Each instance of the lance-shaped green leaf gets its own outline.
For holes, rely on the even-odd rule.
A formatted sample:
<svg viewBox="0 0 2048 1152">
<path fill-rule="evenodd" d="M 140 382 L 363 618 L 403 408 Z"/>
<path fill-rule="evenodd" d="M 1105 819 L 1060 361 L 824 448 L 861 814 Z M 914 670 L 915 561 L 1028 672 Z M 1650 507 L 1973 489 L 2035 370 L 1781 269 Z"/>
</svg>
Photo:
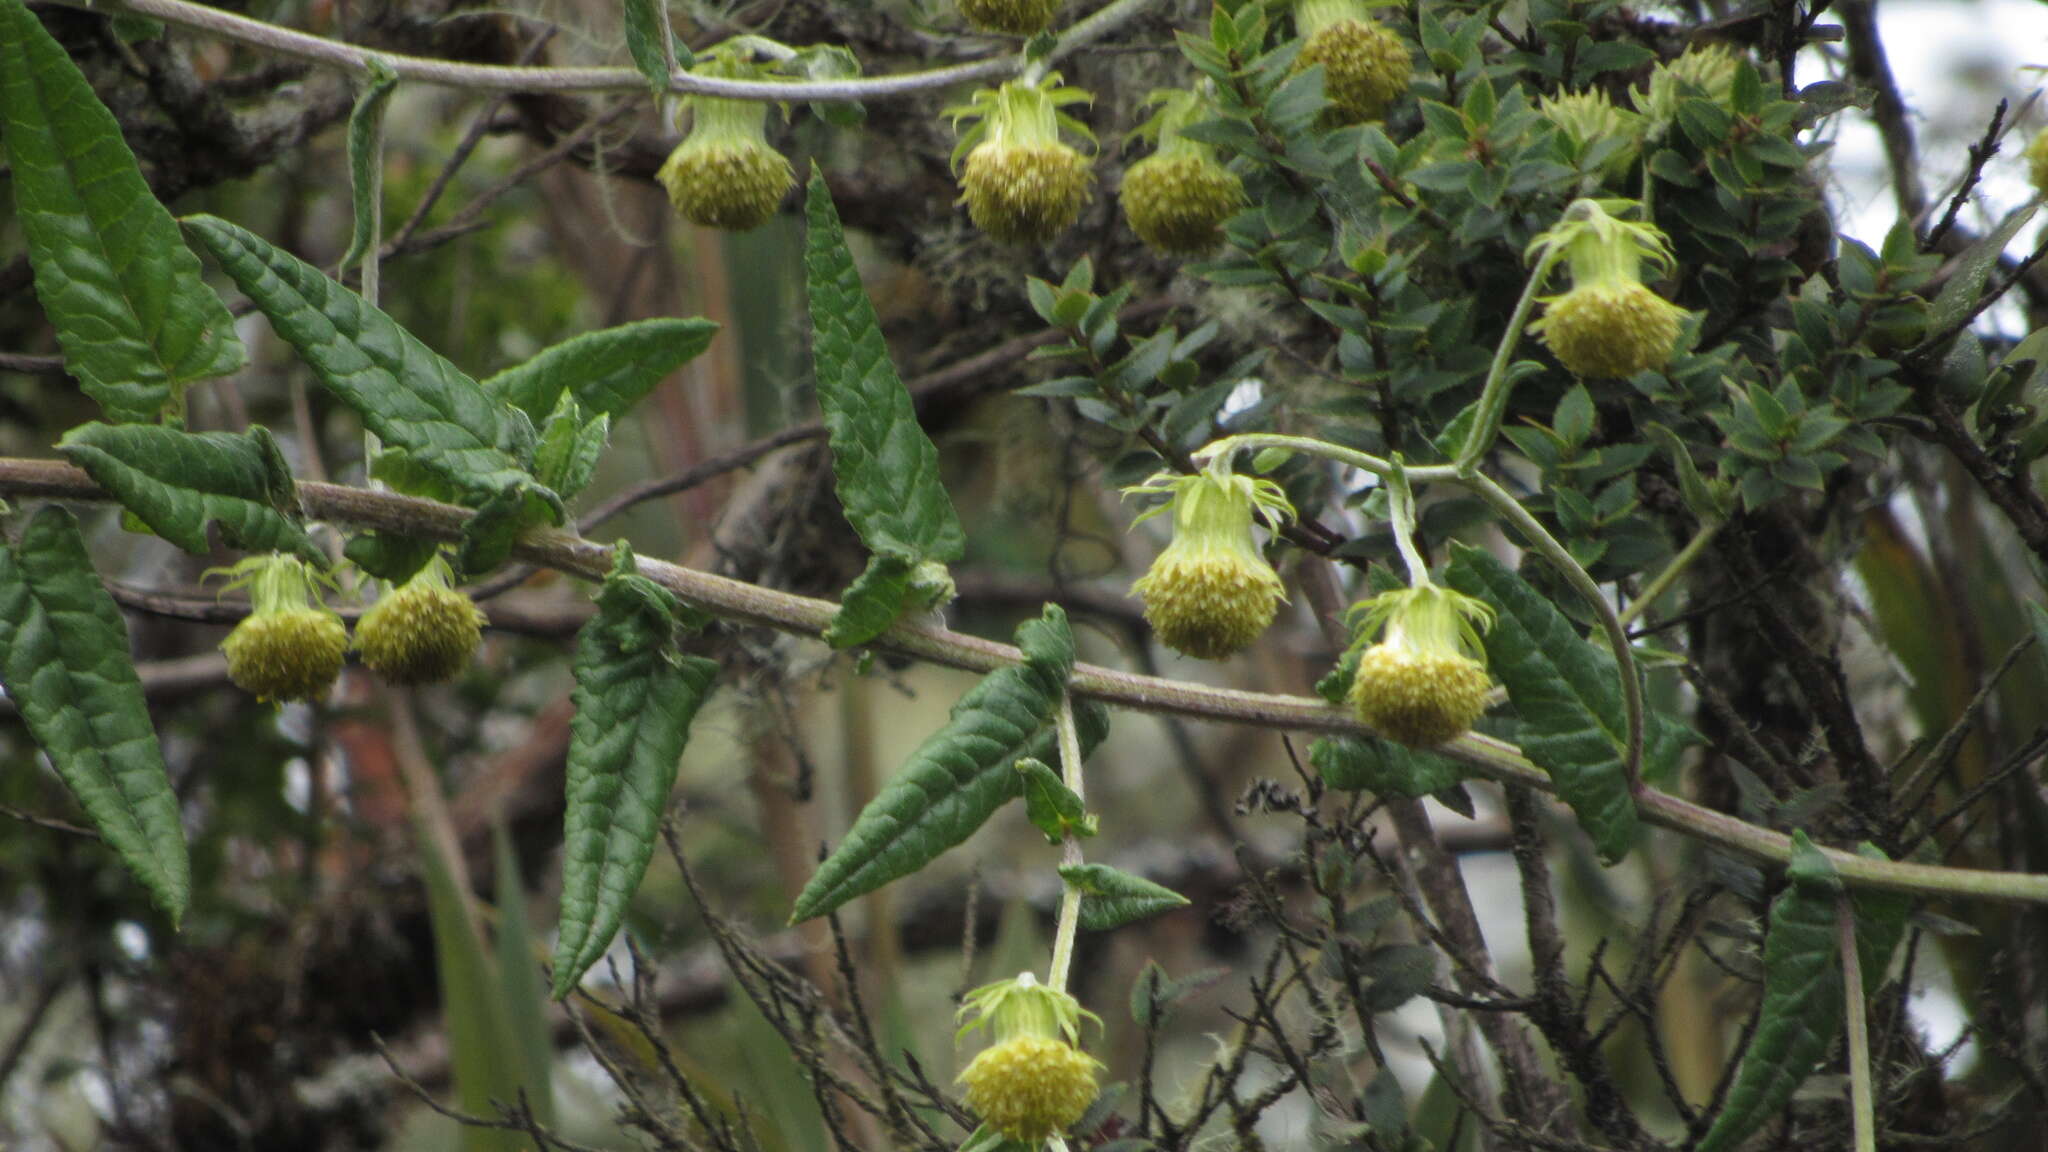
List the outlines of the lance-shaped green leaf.
<svg viewBox="0 0 2048 1152">
<path fill-rule="evenodd" d="M 323 565 L 326 558 L 300 525 L 296 488 L 288 466 L 270 433 L 259 425 L 244 434 L 220 432 L 190 433 L 152 424 L 111 425 L 92 423 L 73 429 L 58 443 L 59 452 L 86 472 L 151 531 L 190 553 L 210 551 L 206 525 L 217 522 L 228 545 L 248 551 L 285 551 Z"/>
<path fill-rule="evenodd" d="M 1058 871 L 1064 881 L 1082 892 L 1083 896 L 1079 919 L 1080 928 L 1091 931 L 1109 930 L 1189 904 L 1186 898 L 1166 887 L 1103 864 L 1061 865 Z"/>
<path fill-rule="evenodd" d="M 1441 756 L 1373 738 L 1335 735 L 1318 739 L 1310 746 L 1310 760 L 1326 784 L 1336 789 L 1420 798 L 1454 787 L 1470 775 L 1460 765 Z"/>
<path fill-rule="evenodd" d="M 187 249 L 170 214 L 151 194 L 116 122 L 64 50 L 20 0 L 0 0 L 0 137 L 4 137 L 16 211 L 34 273 L 34 286 L 63 351 L 66 368 L 114 422 L 153 422 L 180 399 L 187 383 L 238 370 L 246 358 L 226 308 L 202 279 L 199 260 Z"/>
<path fill-rule="evenodd" d="M 322 384 L 357 412 L 367 427 L 414 466 L 439 479 L 468 503 L 482 503 L 516 482 L 533 482 L 520 457 L 532 448 L 533 423 L 491 398 L 472 380 L 375 307 L 313 267 L 238 226 L 208 215 L 188 219 L 186 226 L 308 364 Z"/>
<path fill-rule="evenodd" d="M 1800 830 L 1794 833 L 1787 888 L 1772 902 L 1764 953 L 1765 989 L 1758 1026 L 1723 1107 L 1697 1147 L 1697 1152 L 1724 1152 L 1739 1145 L 1767 1119 L 1779 1111 L 1817 1067 L 1842 1029 L 1844 1006 L 1841 960 L 1837 946 L 1836 919 L 1842 884 L 1832 864 Z M 1889 959 L 1902 934 L 1910 898 L 1891 893 L 1868 893 L 1854 897 L 1858 957 L 1867 996 L 1881 986 Z M 1882 854 L 1867 843 L 1858 849 L 1865 856 L 1882 859 Z"/>
<path fill-rule="evenodd" d="M 579 335 L 544 350 L 523 363 L 502 371 L 483 382 L 483 389 L 498 401 L 525 411 L 537 426 L 548 418 L 564 394 L 574 398 L 587 414 L 619 417 L 627 412 L 667 375 L 702 353 L 718 330 L 717 323 L 699 318 L 655 318 Z"/>
<path fill-rule="evenodd" d="M 607 414 L 584 420 L 582 406 L 565 392 L 543 424 L 534 457 L 534 470 L 540 481 L 566 500 L 581 491 L 593 475 L 608 438 L 611 419 Z"/>
<path fill-rule="evenodd" d="M 861 282 L 826 183 L 815 173 L 808 187 L 806 269 L 816 387 L 834 461 L 836 489 L 847 518 L 871 551 L 889 550 L 947 564 L 964 555 L 964 534 L 939 474 L 937 450 L 918 423 L 912 400 L 893 367 L 874 309 Z"/>
<path fill-rule="evenodd" d="M 915 871 L 974 833 L 997 809 L 1020 794 L 1023 781 L 1015 766 L 1020 759 L 1057 760 L 1056 720 L 1073 659 L 1072 639 L 1063 610 L 1048 604 L 1041 619 L 1021 624 L 1016 635 L 1025 661 L 990 673 L 955 704 L 948 723 L 924 742 L 905 765 L 862 811 L 838 848 L 822 864 L 796 900 L 792 923 L 823 915 L 854 898 Z M 1107 731 L 1107 715 L 1098 705 L 1077 704 L 1075 714 L 1085 754 Z"/>
<path fill-rule="evenodd" d="M 1069 834 L 1084 838 L 1096 836 L 1098 829 L 1098 819 L 1087 813 L 1083 802 L 1048 765 L 1037 759 L 1026 757 L 1017 762 L 1016 769 L 1022 777 L 1028 820 L 1053 844 L 1061 843 Z"/>
<path fill-rule="evenodd" d="M 1518 735 L 1523 754 L 1551 775 L 1560 796 L 1572 809 L 1604 862 L 1611 864 L 1625 856 L 1637 833 L 1637 815 L 1624 773 L 1623 757 L 1627 728 L 1618 673 L 1611 655 L 1586 642 L 1548 600 L 1487 552 L 1454 544 L 1446 581 L 1459 591 L 1485 600 L 1498 610 L 1498 618 L 1484 638 L 1490 669 L 1507 690 L 1523 723 Z M 1643 774 L 1654 775 L 1672 767 L 1682 745 L 1676 726 L 1653 716 L 1647 726 Z"/>
<path fill-rule="evenodd" d="M 597 613 L 579 632 L 575 662 L 574 716 L 568 762 L 561 912 L 554 958 L 554 996 L 564 998 L 609 946 L 644 875 L 695 713 L 710 691 L 718 666 L 714 661 L 680 654 L 674 636 L 688 614 L 669 591 L 636 573 L 632 552 L 623 546 L 597 597 Z"/>
<path fill-rule="evenodd" d="M 353 224 L 350 244 L 338 266 L 343 272 L 370 252 L 373 245 L 380 244 L 382 180 L 382 122 L 386 107 L 397 86 L 398 76 L 380 59 L 372 55 L 369 60 L 365 88 L 351 111 L 347 134 L 347 151 L 352 187 Z"/>
<path fill-rule="evenodd" d="M 30 732 L 104 839 L 176 924 L 190 896 L 188 859 L 180 818 L 138 676 L 131 662 L 123 620 L 93 568 L 75 519 L 59 507 L 46 507 L 30 520 L 16 546 L 0 546 L 0 679 Z"/>
</svg>

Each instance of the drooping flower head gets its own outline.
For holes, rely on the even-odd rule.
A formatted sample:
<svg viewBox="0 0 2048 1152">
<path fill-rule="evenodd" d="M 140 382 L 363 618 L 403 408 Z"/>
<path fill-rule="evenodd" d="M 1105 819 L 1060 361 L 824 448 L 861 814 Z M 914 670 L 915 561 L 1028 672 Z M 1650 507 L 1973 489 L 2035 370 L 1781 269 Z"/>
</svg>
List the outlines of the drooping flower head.
<svg viewBox="0 0 2048 1152">
<path fill-rule="evenodd" d="M 1491 681 L 1485 665 L 1482 634 L 1492 626 L 1496 612 L 1482 601 L 1426 581 L 1409 588 L 1384 593 L 1353 606 L 1354 647 L 1364 645 L 1348 698 L 1360 719 L 1383 736 L 1412 747 L 1425 748 L 1444 743 L 1468 731 L 1483 713 Z"/>
<path fill-rule="evenodd" d="M 1730 103 L 1734 81 L 1740 62 L 1735 53 L 1725 45 L 1716 43 L 1692 47 L 1672 61 L 1659 63 L 1652 71 L 1646 88 L 1632 90 L 1631 96 L 1636 108 L 1647 116 L 1651 123 L 1649 130 L 1651 138 L 1660 138 L 1675 121 L 1680 103 L 1688 97 L 1703 98 L 1725 107 Z"/>
<path fill-rule="evenodd" d="M 438 554 L 403 585 L 377 601 L 358 621 L 355 640 L 365 663 L 389 683 L 411 685 L 444 681 L 460 673 L 468 664 L 479 643 L 485 616 L 468 597 L 452 587 L 453 574 L 446 560 Z"/>
<path fill-rule="evenodd" d="M 1409 47 L 1399 36 L 1372 18 L 1365 0 L 1296 0 L 1293 12 L 1297 33 L 1306 41 L 1292 65 L 1297 72 L 1318 64 L 1324 67 L 1324 93 L 1330 104 L 1328 118 L 1338 124 L 1354 124 L 1378 118 L 1409 87 L 1413 66 Z"/>
<path fill-rule="evenodd" d="M 1597 150 L 1605 154 L 1599 163 L 1599 170 L 1610 179 L 1622 177 L 1639 153 L 1644 118 L 1638 113 L 1616 107 L 1604 92 L 1594 89 L 1543 97 L 1536 108 L 1570 145 L 1572 158 L 1581 160 Z"/>
<path fill-rule="evenodd" d="M 1624 219 L 1618 214 L 1638 208 L 1634 201 L 1582 199 L 1572 202 L 1558 224 L 1537 237 L 1529 247 L 1532 258 L 1542 259 L 1560 251 L 1569 265 L 1572 287 L 1567 292 L 1544 299 L 1545 315 L 1530 327 L 1569 371 L 1584 377 L 1624 377 L 1666 364 L 1676 345 L 1685 311 L 1663 299 L 1641 282 L 1641 268 L 1646 261 L 1661 274 L 1672 270 L 1673 260 L 1667 237 L 1653 224 Z"/>
<path fill-rule="evenodd" d="M 974 1058 L 959 1076 L 968 1104 L 986 1124 L 1007 1139 L 1034 1144 L 1060 1134 L 1077 1122 L 1095 1099 L 1099 1063 L 1079 1049 L 1081 1020 L 1102 1022 L 1068 994 L 1039 984 L 1029 971 L 1012 979 L 989 984 L 969 994 L 959 1013 L 966 1020 L 955 1041 L 982 1027 L 990 1031 L 992 1043 Z"/>
<path fill-rule="evenodd" d="M 1172 540 L 1132 588 L 1144 601 L 1146 619 L 1162 642 L 1180 653 L 1202 659 L 1222 659 L 1247 647 L 1270 625 L 1285 594 L 1281 580 L 1256 543 L 1253 533 L 1255 521 L 1275 530 L 1295 514 L 1278 485 L 1269 479 L 1235 475 L 1221 456 L 1195 475 L 1162 473 L 1125 492 L 1169 495 L 1170 503 L 1154 507 L 1139 517 L 1137 523 L 1171 509 L 1174 527 Z"/>
<path fill-rule="evenodd" d="M 1087 198 L 1092 177 L 1087 160 L 1060 136 L 1063 128 L 1093 144 L 1095 139 L 1085 125 L 1060 109 L 1093 100 L 1085 90 L 1061 85 L 1059 74 L 1050 74 L 1040 81 L 1012 80 L 996 88 L 977 91 L 967 103 L 946 110 L 957 126 L 963 120 L 972 122 L 957 143 L 951 159 L 961 173 L 962 198 L 973 221 L 983 232 L 1004 243 L 1037 246 L 1049 243 L 1074 222 Z"/>
<path fill-rule="evenodd" d="M 682 143 L 672 152 L 657 174 L 678 213 L 695 224 L 732 231 L 748 231 L 767 222 L 795 181 L 788 160 L 768 145 L 764 135 L 769 103 L 692 94 L 683 101 L 691 116 L 691 128 Z M 696 70 L 702 75 L 728 78 L 759 78 L 766 71 L 732 53 L 711 53 Z"/>
<path fill-rule="evenodd" d="M 959 0 L 958 7 L 964 17 L 976 28 L 984 31 L 1030 37 L 1047 28 L 1058 11 L 1061 0 Z"/>
<path fill-rule="evenodd" d="M 1184 128 L 1213 114 L 1208 100 L 1193 90 L 1160 90 L 1147 98 L 1160 106 L 1156 114 L 1132 133 L 1134 137 L 1154 139 L 1156 151 L 1127 168 L 1119 196 L 1124 216 L 1134 232 L 1153 250 L 1171 254 L 1198 254 L 1214 247 L 1221 240 L 1223 225 L 1246 201 L 1241 179 L 1221 163 L 1210 146 L 1181 134 Z"/>
<path fill-rule="evenodd" d="M 223 589 L 248 587 L 254 611 L 238 623 L 222 644 L 231 681 L 264 701 L 312 700 L 324 694 L 339 676 L 348 644 L 348 632 L 338 615 L 324 606 L 317 585 L 327 579 L 294 556 L 277 553 L 249 557 L 221 573 L 229 578 Z"/>
</svg>

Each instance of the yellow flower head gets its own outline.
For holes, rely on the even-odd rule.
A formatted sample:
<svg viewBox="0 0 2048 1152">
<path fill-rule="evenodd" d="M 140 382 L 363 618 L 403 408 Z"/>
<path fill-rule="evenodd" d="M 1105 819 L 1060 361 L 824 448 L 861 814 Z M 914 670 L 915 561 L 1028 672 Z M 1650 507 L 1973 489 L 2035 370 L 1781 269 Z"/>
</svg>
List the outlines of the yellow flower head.
<svg viewBox="0 0 2048 1152">
<path fill-rule="evenodd" d="M 230 578 L 224 588 L 249 587 L 254 611 L 238 623 L 221 645 L 232 681 L 262 701 L 312 700 L 325 694 L 340 673 L 348 645 L 348 633 L 340 617 L 322 604 L 315 582 L 324 579 L 295 557 L 276 552 L 268 556 L 248 557 L 223 573 Z"/>
<path fill-rule="evenodd" d="M 968 996 L 960 1014 L 974 1016 L 960 1031 L 960 1036 L 986 1026 L 994 1042 L 975 1057 L 959 1077 L 968 1104 L 986 1124 L 1007 1139 L 1035 1144 L 1064 1132 L 1079 1120 L 1096 1097 L 1096 1077 L 1101 1065 L 1078 1048 L 1080 1022 L 1084 1018 L 1101 1023 L 1069 995 L 1038 984 L 1029 972 L 976 990 Z"/>
<path fill-rule="evenodd" d="M 1529 251 L 1543 259 L 1561 251 L 1570 266 L 1571 290 L 1545 299 L 1545 315 L 1529 327 L 1569 371 L 1584 377 L 1622 377 L 1665 365 L 1677 345 L 1686 311 L 1656 295 L 1641 280 L 1641 265 L 1646 261 L 1661 272 L 1674 266 L 1667 238 L 1652 224 L 1623 219 L 1615 213 L 1636 208 L 1633 201 L 1580 199 L 1569 206 L 1560 223 L 1536 238 Z"/>
<path fill-rule="evenodd" d="M 1362 651 L 1348 699 L 1361 720 L 1385 737 L 1412 747 L 1427 748 L 1449 741 L 1469 730 L 1483 713 L 1492 681 L 1485 667 L 1481 634 L 1490 628 L 1496 614 L 1486 603 L 1432 583 L 1382 594 L 1355 606 L 1358 645 L 1379 637 Z"/>
<path fill-rule="evenodd" d="M 1410 48 L 1400 37 L 1370 17 L 1368 6 L 1358 0 L 1296 0 L 1295 27 L 1305 42 L 1293 65 L 1296 72 L 1318 64 L 1324 67 L 1324 91 L 1330 105 L 1327 118 L 1338 124 L 1354 124 L 1378 118 L 1407 89 L 1413 76 Z"/>
<path fill-rule="evenodd" d="M 389 683 L 408 685 L 444 681 L 462 672 L 480 643 L 484 615 L 469 598 L 451 586 L 452 574 L 445 559 L 437 555 L 401 587 L 376 602 L 358 621 L 355 640 L 365 663 Z"/>
<path fill-rule="evenodd" d="M 1156 137 L 1157 150 L 1126 169 L 1119 197 L 1124 216 L 1134 232 L 1151 248 L 1162 253 L 1188 255 L 1209 251 L 1222 239 L 1224 223 L 1246 203 L 1241 179 L 1218 160 L 1210 146 L 1182 135 L 1181 129 L 1209 114 L 1208 104 L 1197 92 L 1169 90 L 1152 94 L 1151 101 L 1162 105 L 1161 110 L 1135 134 Z"/>
<path fill-rule="evenodd" d="M 962 198 L 976 227 L 1003 243 L 1036 246 L 1047 244 L 1075 222 L 1088 196 L 1092 175 L 1088 161 L 1060 136 L 1063 127 L 1093 144 L 1093 136 L 1084 125 L 1059 109 L 1093 100 L 1084 90 L 1061 86 L 1057 73 L 1036 84 L 1017 80 L 976 92 L 967 103 L 947 110 L 955 121 L 973 121 L 954 149 L 953 161 L 961 170 Z"/>
<path fill-rule="evenodd" d="M 1285 594 L 1280 578 L 1253 540 L 1254 521 L 1262 520 L 1272 530 L 1294 515 L 1278 485 L 1270 480 L 1233 475 L 1220 458 L 1192 477 L 1163 473 L 1125 492 L 1169 495 L 1172 500 L 1145 513 L 1139 523 L 1170 508 L 1174 519 L 1174 538 L 1132 588 L 1145 602 L 1145 617 L 1163 643 L 1177 651 L 1202 659 L 1222 659 L 1247 647 L 1270 625 Z"/>
</svg>

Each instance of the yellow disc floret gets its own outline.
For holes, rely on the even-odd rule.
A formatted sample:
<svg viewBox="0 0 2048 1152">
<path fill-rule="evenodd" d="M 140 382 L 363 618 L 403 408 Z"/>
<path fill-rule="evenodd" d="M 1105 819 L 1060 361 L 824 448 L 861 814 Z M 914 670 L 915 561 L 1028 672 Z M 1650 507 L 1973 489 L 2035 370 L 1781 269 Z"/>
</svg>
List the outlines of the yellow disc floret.
<svg viewBox="0 0 2048 1152">
<path fill-rule="evenodd" d="M 1324 68 L 1324 91 L 1329 104 L 1329 119 L 1341 125 L 1376 119 L 1408 88 L 1412 77 L 1412 61 L 1409 47 L 1400 37 L 1371 18 L 1366 6 L 1356 0 L 1298 0 L 1295 9 L 1296 28 L 1305 41 L 1293 65 L 1296 72 L 1318 64 Z"/>
<path fill-rule="evenodd" d="M 1412 747 L 1425 748 L 1442 744 L 1468 731 L 1484 712 L 1491 681 L 1483 661 L 1480 633 L 1491 625 L 1495 613 L 1486 603 L 1430 583 L 1382 594 L 1357 606 L 1353 611 L 1363 615 L 1358 642 L 1382 635 L 1362 651 L 1348 699 L 1359 718 L 1382 736 Z"/>
<path fill-rule="evenodd" d="M 1660 271 L 1670 271 L 1673 259 L 1665 235 L 1652 224 L 1626 220 L 1615 214 L 1636 207 L 1632 202 L 1581 199 L 1570 205 L 1560 223 L 1536 238 L 1530 249 L 1546 262 L 1560 255 L 1569 263 L 1572 285 L 1568 292 L 1544 299 L 1546 314 L 1530 328 L 1570 372 L 1587 377 L 1623 377 L 1665 365 L 1678 343 L 1686 312 L 1655 294 L 1641 282 L 1640 269 L 1645 260 Z"/>
<path fill-rule="evenodd" d="M 314 583 L 318 576 L 296 557 L 277 554 L 248 558 L 227 571 L 231 587 L 249 587 L 254 611 L 237 624 L 222 644 L 232 682 L 264 701 L 312 700 L 325 694 L 339 675 L 348 645 L 348 632 L 339 617 L 320 602 Z"/>
<path fill-rule="evenodd" d="M 984 1027 L 992 1033 L 993 1043 L 974 1058 L 958 1077 L 968 1105 L 988 1127 L 1007 1139 L 1035 1145 L 1065 1132 L 1082 1117 L 1096 1096 L 1096 1078 L 1101 1065 L 1078 1048 L 1080 1021 L 1096 1017 L 1081 1008 L 1071 995 L 1039 984 L 1029 972 L 970 992 L 960 1013 L 971 1018 L 959 1035 Z"/>
<path fill-rule="evenodd" d="M 2027 162 L 2030 182 L 2037 194 L 2048 197 L 2048 130 L 2036 135 L 2030 142 L 2025 150 L 2024 155 Z"/>
<path fill-rule="evenodd" d="M 986 31 L 1023 36 L 1033 35 L 1048 27 L 1060 6 L 1060 0 L 959 0 L 959 11 L 974 27 Z"/>
<path fill-rule="evenodd" d="M 1048 243 L 1074 223 L 1086 201 L 1092 177 L 1087 159 L 1060 137 L 1062 127 L 1093 141 L 1086 128 L 1059 110 L 1062 106 L 1091 99 L 1084 91 L 1060 86 L 1057 74 L 1036 83 L 1017 81 L 977 92 L 968 103 L 948 110 L 955 120 L 973 120 L 954 151 L 954 160 L 961 168 L 962 201 L 977 227 L 1003 243 L 1038 246 Z"/>
<path fill-rule="evenodd" d="M 1222 238 L 1224 223 L 1246 203 L 1242 181 L 1218 160 L 1210 146 L 1183 136 L 1180 129 L 1208 114 L 1207 104 L 1192 91 L 1169 91 L 1153 96 L 1164 108 L 1139 133 L 1157 136 L 1157 151 L 1126 170 L 1119 196 L 1123 213 L 1132 230 L 1150 247 L 1162 253 L 1189 255 L 1211 250 Z"/>
<path fill-rule="evenodd" d="M 452 575 L 446 561 L 438 555 L 404 585 L 376 602 L 358 621 L 355 640 L 366 664 L 388 682 L 405 685 L 429 683 L 451 679 L 466 667 L 479 644 L 484 617 L 471 600 L 451 586 Z"/>
<path fill-rule="evenodd" d="M 1171 503 L 1149 510 L 1139 521 L 1171 508 L 1174 522 L 1174 537 L 1132 589 L 1145 601 L 1145 617 L 1164 645 L 1199 659 L 1223 659 L 1247 647 L 1271 624 L 1285 591 L 1279 576 L 1260 551 L 1253 536 L 1254 520 L 1261 519 L 1274 529 L 1293 514 L 1278 486 L 1269 480 L 1233 475 L 1220 459 L 1193 477 L 1163 474 L 1127 491 L 1171 495 Z"/>
<path fill-rule="evenodd" d="M 677 211 L 694 224 L 731 231 L 748 231 L 769 221 L 795 180 L 787 159 L 768 145 L 765 138 L 766 103 L 697 95 L 686 100 L 692 116 L 691 130 L 656 174 Z M 721 55 L 710 58 L 702 69 L 703 74 L 731 78 L 753 78 L 761 73 L 756 66 Z"/>
</svg>

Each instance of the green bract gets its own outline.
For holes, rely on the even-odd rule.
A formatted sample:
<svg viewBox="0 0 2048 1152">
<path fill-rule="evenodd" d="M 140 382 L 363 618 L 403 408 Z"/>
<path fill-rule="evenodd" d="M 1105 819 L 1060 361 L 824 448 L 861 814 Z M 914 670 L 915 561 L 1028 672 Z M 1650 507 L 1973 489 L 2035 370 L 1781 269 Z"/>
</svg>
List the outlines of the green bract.
<svg viewBox="0 0 2048 1152">
<path fill-rule="evenodd" d="M 275 554 L 248 558 L 228 570 L 228 588 L 248 586 L 255 611 L 238 624 L 222 644 L 232 681 L 261 700 L 310 700 L 324 695 L 339 675 L 348 645 L 348 632 L 339 617 L 321 603 L 315 582 L 322 578 L 294 556 Z"/>
<path fill-rule="evenodd" d="M 1492 625 L 1494 610 L 1482 601 L 1430 583 L 1388 592 L 1354 606 L 1358 645 L 1379 634 L 1382 638 L 1362 652 L 1348 699 L 1362 720 L 1388 739 L 1417 748 L 1439 745 L 1468 731 L 1485 710 L 1491 679 L 1485 668 L 1481 634 Z"/>
<path fill-rule="evenodd" d="M 1600 163 L 1600 171 L 1610 179 L 1623 176 L 1638 155 L 1643 128 L 1642 115 L 1615 106 L 1605 93 L 1596 89 L 1545 97 L 1538 102 L 1538 111 L 1571 144 L 1571 154 L 1576 161 L 1608 141 L 1610 149 Z"/>
<path fill-rule="evenodd" d="M 1688 96 L 1702 97 L 1724 107 L 1729 103 L 1739 62 L 1738 58 L 1726 45 L 1710 44 L 1705 46 L 1690 48 L 1675 60 L 1657 65 L 1651 74 L 1646 88 L 1633 90 L 1631 95 L 1636 107 L 1652 121 L 1651 136 L 1660 136 L 1676 118 L 1679 104 Z"/>
<path fill-rule="evenodd" d="M 1093 100 L 1081 89 L 1061 86 L 1058 74 L 1051 74 L 1038 84 L 1012 80 L 998 88 L 979 90 L 967 103 L 947 110 L 955 121 L 974 120 L 955 148 L 952 161 L 961 169 L 962 198 L 974 223 L 991 237 L 1009 244 L 1044 245 L 1072 224 L 1086 200 L 1092 178 L 1086 158 L 1060 138 L 1062 127 L 1094 143 L 1087 127 L 1058 109 L 1066 105 Z"/>
<path fill-rule="evenodd" d="M 1196 254 L 1212 248 L 1222 240 L 1224 223 L 1246 202 L 1241 180 L 1218 160 L 1211 147 L 1183 135 L 1181 129 L 1207 115 L 1207 103 L 1191 91 L 1166 91 L 1151 98 L 1164 106 L 1136 135 L 1157 137 L 1157 150 L 1126 170 L 1119 198 L 1125 218 L 1139 238 L 1156 251 L 1175 254 Z"/>
<path fill-rule="evenodd" d="M 1390 103 L 1406 91 L 1412 76 L 1411 50 L 1401 38 L 1371 18 L 1367 6 L 1357 0 L 1298 0 L 1295 9 L 1296 29 L 1305 42 L 1293 65 L 1297 71 L 1319 64 L 1324 68 L 1324 91 L 1330 105 L 1329 118 L 1339 124 L 1357 123 L 1381 117 Z"/>
<path fill-rule="evenodd" d="M 1545 299 L 1545 316 L 1530 327 L 1566 368 L 1578 375 L 1593 377 L 1622 377 L 1665 365 L 1678 341 L 1685 312 L 1648 289 L 1641 281 L 1640 268 L 1645 260 L 1662 273 L 1672 269 L 1670 249 L 1664 234 L 1653 225 L 1625 220 L 1614 213 L 1635 208 L 1634 202 L 1581 199 L 1570 205 L 1559 224 L 1539 236 L 1530 246 L 1531 253 L 1548 260 L 1561 253 L 1569 263 L 1573 287 L 1568 292 Z"/>
<path fill-rule="evenodd" d="M 1261 553 L 1251 533 L 1256 519 L 1275 530 L 1294 513 L 1275 482 L 1232 474 L 1220 459 L 1191 477 L 1163 473 L 1125 492 L 1169 495 L 1172 501 L 1147 511 L 1137 523 L 1171 508 L 1174 521 L 1174 538 L 1132 588 L 1145 602 L 1145 616 L 1164 645 L 1199 659 L 1222 659 L 1247 647 L 1270 625 L 1285 594 L 1280 578 Z"/>
</svg>

